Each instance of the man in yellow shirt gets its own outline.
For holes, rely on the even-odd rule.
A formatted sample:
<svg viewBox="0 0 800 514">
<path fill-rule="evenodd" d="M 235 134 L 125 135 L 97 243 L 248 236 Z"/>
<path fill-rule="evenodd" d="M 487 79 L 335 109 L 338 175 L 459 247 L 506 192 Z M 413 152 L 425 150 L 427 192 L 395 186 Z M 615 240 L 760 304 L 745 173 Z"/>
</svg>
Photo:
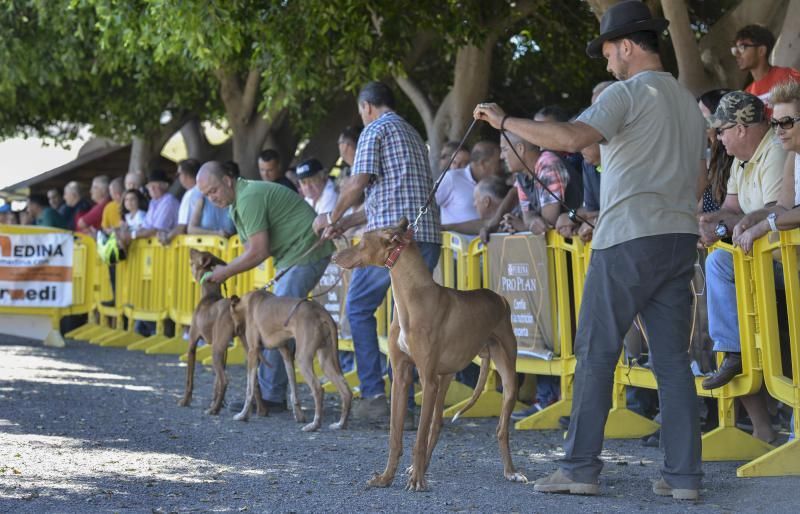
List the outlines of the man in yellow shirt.
<svg viewBox="0 0 800 514">
<path fill-rule="evenodd" d="M 101 225 L 102 229 L 107 233 L 116 228 L 120 227 L 122 221 L 121 212 L 121 203 L 124 190 L 124 184 L 122 176 L 111 181 L 109 185 L 109 192 L 112 199 L 103 209 Z"/>
</svg>

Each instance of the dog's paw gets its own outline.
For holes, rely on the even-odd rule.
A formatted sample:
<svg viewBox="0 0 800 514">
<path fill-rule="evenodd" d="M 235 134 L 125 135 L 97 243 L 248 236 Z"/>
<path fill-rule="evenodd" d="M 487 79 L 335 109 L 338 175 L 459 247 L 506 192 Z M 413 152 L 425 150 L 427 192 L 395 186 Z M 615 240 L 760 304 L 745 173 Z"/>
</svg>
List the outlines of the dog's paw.
<svg viewBox="0 0 800 514">
<path fill-rule="evenodd" d="M 247 422 L 249 419 L 249 415 L 245 413 L 240 413 L 235 415 L 233 418 L 236 421 L 242 421 Z"/>
<path fill-rule="evenodd" d="M 189 406 L 191 403 L 191 399 L 189 398 L 183 398 L 177 402 L 178 406 L 185 407 Z"/>
<path fill-rule="evenodd" d="M 422 474 L 415 471 L 413 471 L 410 475 L 406 486 L 406 490 L 414 492 L 428 491 L 428 486 L 427 482 Z"/>
<path fill-rule="evenodd" d="M 409 466 L 408 466 L 405 471 L 405 475 L 406 475 L 410 476 L 413 472 L 414 471 L 414 467 L 413 464 Z"/>
<path fill-rule="evenodd" d="M 519 472 L 513 472 L 509 473 L 504 473 L 504 477 L 508 480 L 514 482 L 519 482 L 527 484 L 528 480 L 526 476 Z"/>
<path fill-rule="evenodd" d="M 388 487 L 393 482 L 393 477 L 387 477 L 382 474 L 374 473 L 372 478 L 366 482 L 369 487 Z"/>
<path fill-rule="evenodd" d="M 329 425 L 329 429 L 332 430 L 341 430 L 346 428 L 345 424 L 344 423 L 340 421 L 341 422 L 336 422 Z"/>
<path fill-rule="evenodd" d="M 316 431 L 320 428 L 321 422 L 312 422 L 302 427 L 301 431 L 307 432 Z"/>
<path fill-rule="evenodd" d="M 210 415 L 218 415 L 220 410 L 220 408 L 218 407 L 209 407 L 209 408 L 205 410 L 205 414 Z"/>
</svg>

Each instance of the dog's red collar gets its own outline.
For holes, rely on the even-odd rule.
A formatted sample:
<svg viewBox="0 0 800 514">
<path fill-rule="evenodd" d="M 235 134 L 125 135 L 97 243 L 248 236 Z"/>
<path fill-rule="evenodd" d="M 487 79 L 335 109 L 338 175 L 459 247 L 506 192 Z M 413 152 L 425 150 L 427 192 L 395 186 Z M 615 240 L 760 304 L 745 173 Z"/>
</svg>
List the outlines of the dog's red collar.
<svg viewBox="0 0 800 514">
<path fill-rule="evenodd" d="M 407 247 L 408 243 L 401 243 L 390 252 L 386 259 L 384 263 L 384 267 L 391 270 L 396 263 L 399 257 L 403 250 Z M 406 232 L 406 235 L 409 241 L 414 238 L 413 237 L 414 232 L 413 229 L 409 227 Z"/>
</svg>

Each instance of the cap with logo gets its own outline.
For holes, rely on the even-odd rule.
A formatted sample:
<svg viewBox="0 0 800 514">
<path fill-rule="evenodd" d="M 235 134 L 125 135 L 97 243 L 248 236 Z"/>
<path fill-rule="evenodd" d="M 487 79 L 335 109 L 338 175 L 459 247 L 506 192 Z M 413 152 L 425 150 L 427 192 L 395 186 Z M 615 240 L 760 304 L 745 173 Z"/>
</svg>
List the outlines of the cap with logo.
<svg viewBox="0 0 800 514">
<path fill-rule="evenodd" d="M 299 180 L 306 179 L 311 177 L 315 175 L 324 169 L 324 168 L 318 159 L 314 158 L 311 158 L 304 161 L 297 166 L 296 171 L 296 175 Z"/>
<path fill-rule="evenodd" d="M 761 122 L 765 120 L 765 108 L 764 104 L 758 97 L 743 91 L 733 91 L 721 97 L 718 107 L 708 121 L 710 128 L 719 128 L 726 125 L 735 124 L 747 125 Z"/>
</svg>

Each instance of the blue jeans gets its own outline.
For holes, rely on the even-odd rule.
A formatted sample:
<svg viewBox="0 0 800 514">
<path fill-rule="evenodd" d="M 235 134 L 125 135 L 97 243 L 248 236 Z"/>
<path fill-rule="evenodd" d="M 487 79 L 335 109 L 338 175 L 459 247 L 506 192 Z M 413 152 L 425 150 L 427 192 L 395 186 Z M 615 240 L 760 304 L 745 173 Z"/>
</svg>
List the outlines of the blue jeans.
<svg viewBox="0 0 800 514">
<path fill-rule="evenodd" d="M 383 301 L 391 282 L 389 270 L 383 267 L 371 266 L 363 268 L 357 268 L 353 272 L 346 300 L 346 309 L 352 335 L 362 398 L 374 398 L 385 394 L 385 386 L 383 378 L 383 370 L 378 342 L 375 312 Z M 431 272 L 438 262 L 441 247 L 436 243 L 418 243 L 423 259 Z"/>
<path fill-rule="evenodd" d="M 741 353 L 741 346 L 738 317 L 736 291 L 734 276 L 733 255 L 727 251 L 717 250 L 711 253 L 706 260 L 707 302 L 709 329 L 709 334 L 714 344 L 713 351 Z M 784 290 L 784 285 L 782 267 L 780 263 L 774 262 L 775 276 L 775 288 Z"/>
<path fill-rule="evenodd" d="M 314 263 L 303 265 L 296 265 L 274 284 L 274 295 L 279 296 L 305 298 L 320 280 L 330 260 L 330 255 Z M 259 363 L 258 374 L 258 380 L 263 400 L 280 403 L 285 402 L 287 389 L 288 379 L 282 357 L 278 349 L 263 349 L 261 354 L 271 367 Z M 291 349 L 294 350 L 294 338 L 289 343 Z"/>
</svg>

